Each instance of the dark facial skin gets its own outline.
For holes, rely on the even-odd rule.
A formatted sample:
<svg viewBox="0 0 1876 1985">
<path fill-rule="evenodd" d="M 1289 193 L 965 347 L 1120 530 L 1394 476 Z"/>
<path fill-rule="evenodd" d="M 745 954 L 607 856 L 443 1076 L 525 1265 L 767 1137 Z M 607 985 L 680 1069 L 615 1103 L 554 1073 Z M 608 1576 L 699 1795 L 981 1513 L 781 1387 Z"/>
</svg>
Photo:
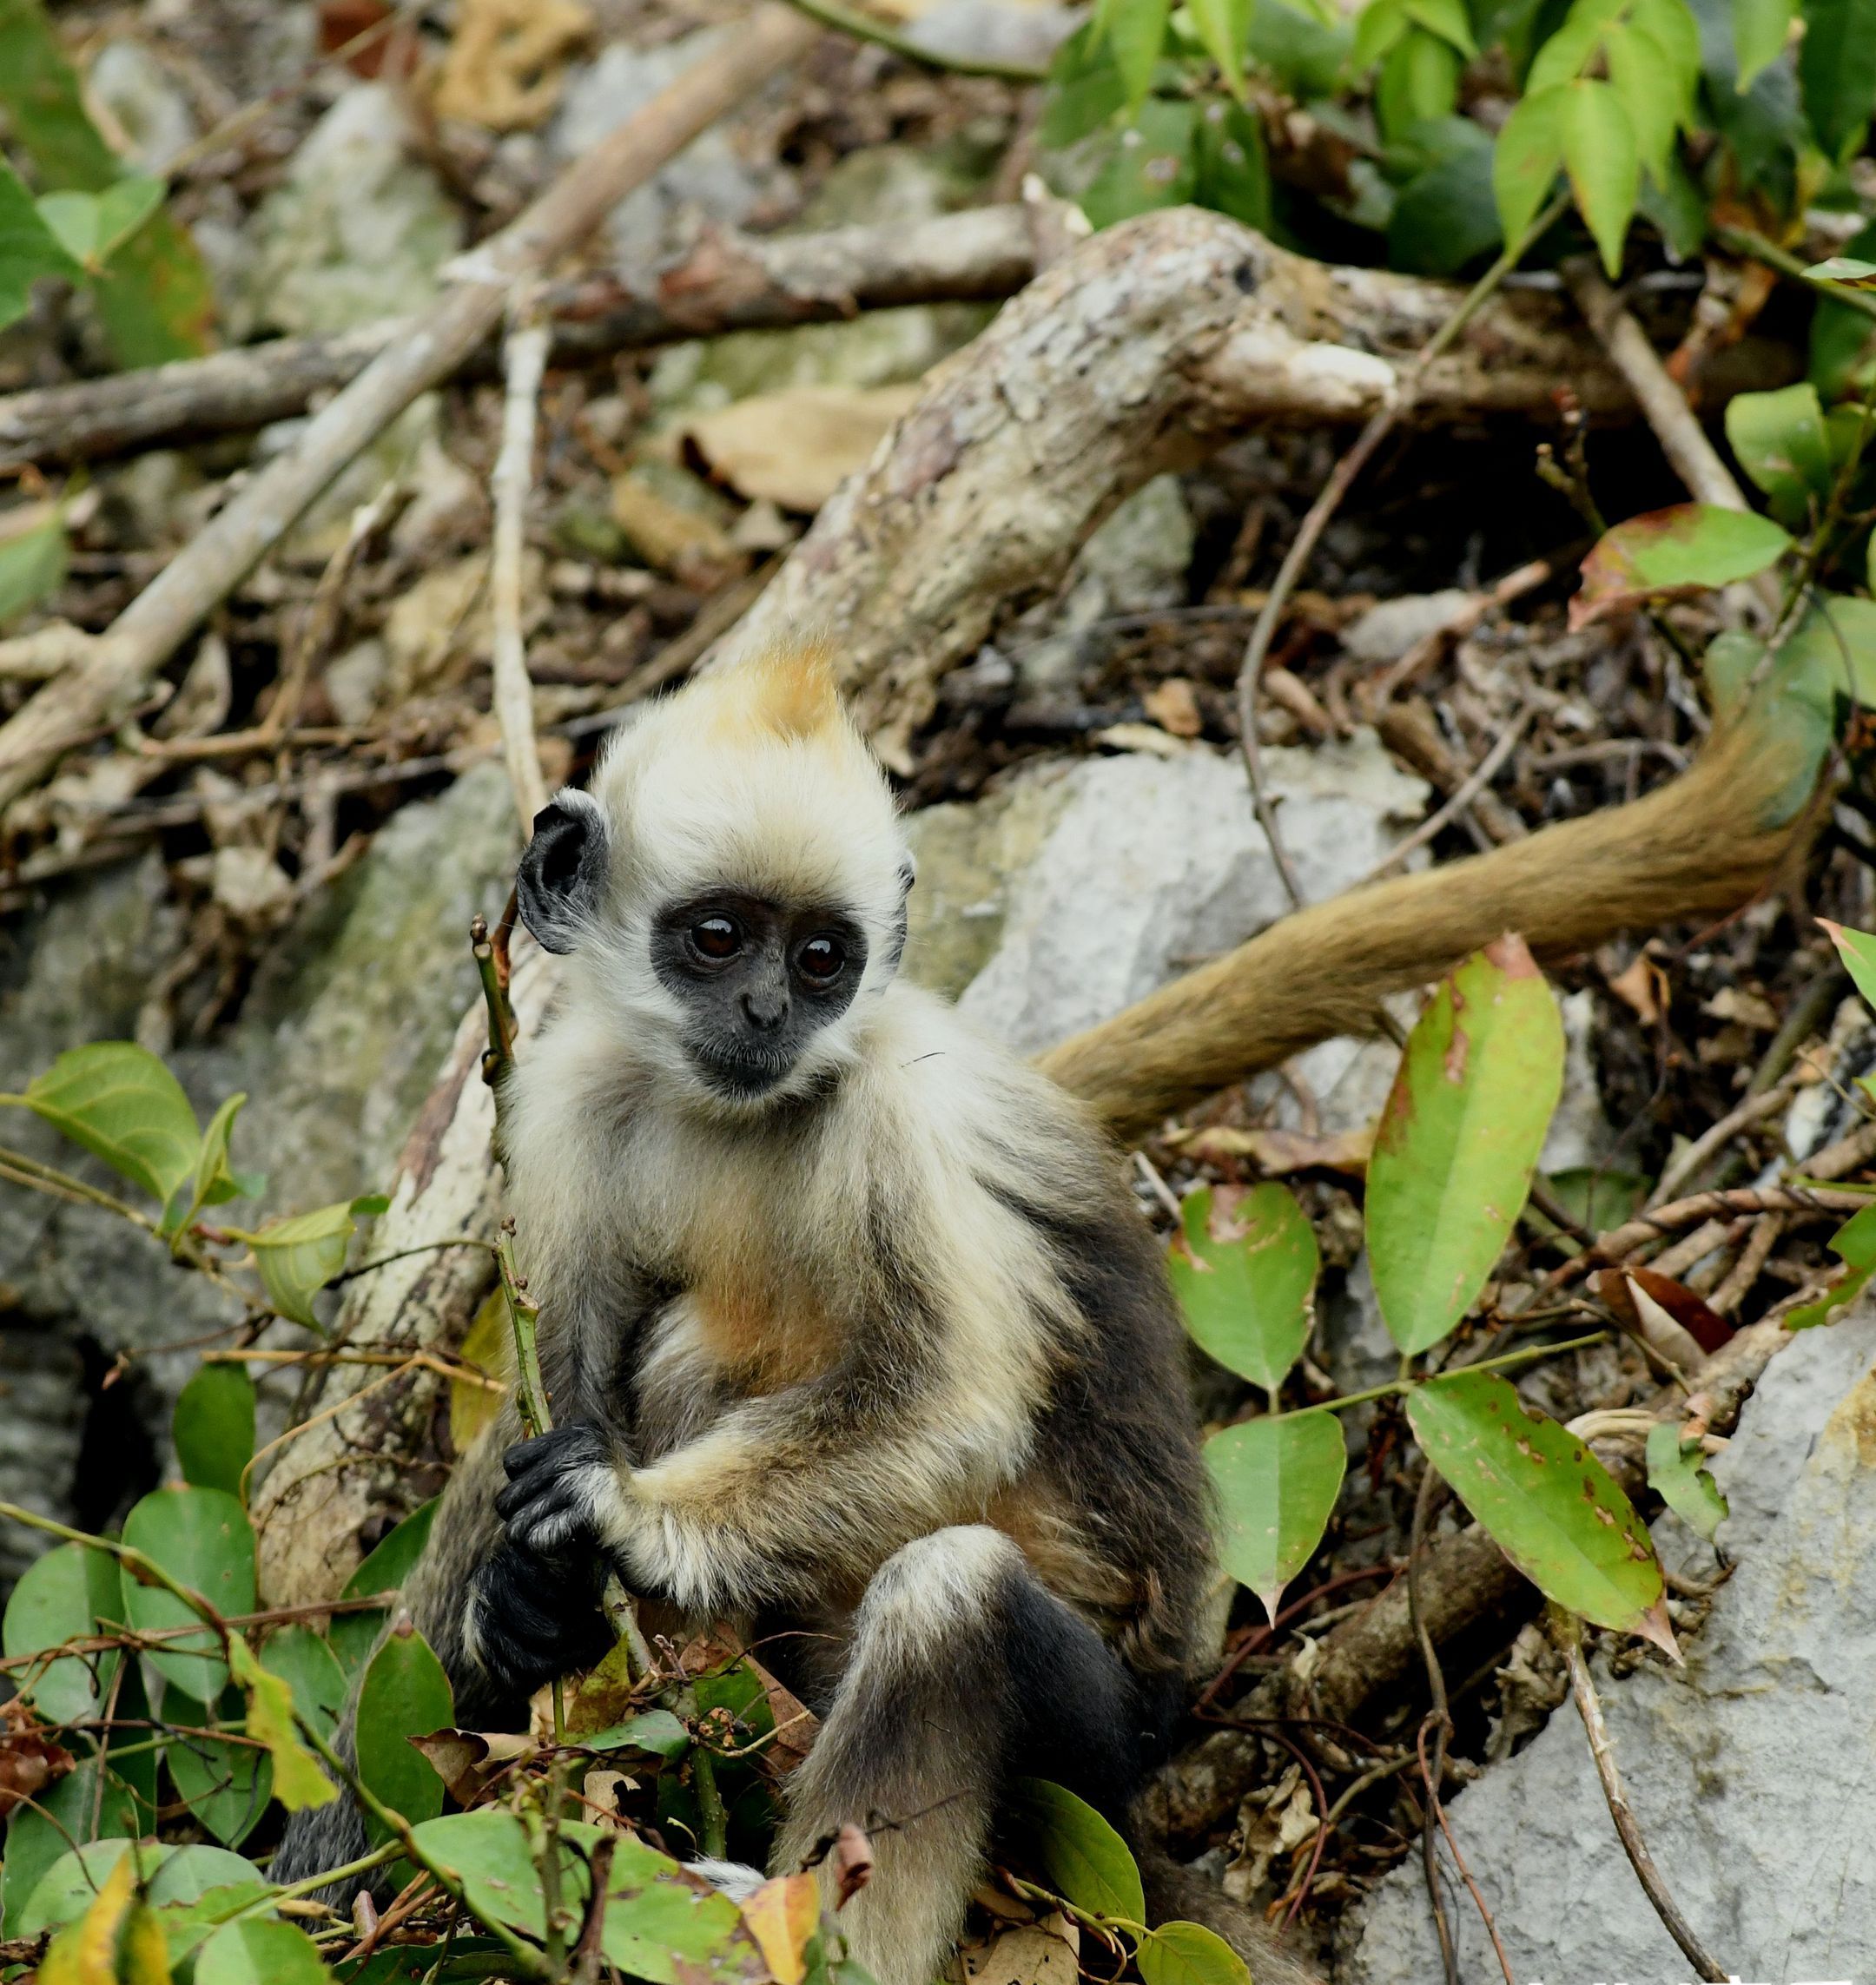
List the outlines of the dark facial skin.
<svg viewBox="0 0 1876 1985">
<path fill-rule="evenodd" d="M 786 1078 L 813 1034 L 844 1012 L 857 989 L 866 960 L 865 938 L 852 919 L 827 907 L 783 907 L 737 891 L 716 891 L 669 907 L 659 916 L 651 938 L 651 962 L 661 981 L 683 1001 L 689 1015 L 685 1047 L 710 1085 L 725 1097 L 756 1098 Z"/>
</svg>

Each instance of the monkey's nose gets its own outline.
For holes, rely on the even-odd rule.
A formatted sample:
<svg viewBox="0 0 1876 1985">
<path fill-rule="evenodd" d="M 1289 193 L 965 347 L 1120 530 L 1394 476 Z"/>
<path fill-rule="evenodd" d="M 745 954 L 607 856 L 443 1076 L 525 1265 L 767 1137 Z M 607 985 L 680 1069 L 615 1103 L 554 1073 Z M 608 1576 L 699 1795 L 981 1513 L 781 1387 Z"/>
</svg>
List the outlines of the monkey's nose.
<svg viewBox="0 0 1876 1985">
<path fill-rule="evenodd" d="M 780 1025 L 787 1012 L 786 996 L 746 991 L 742 993 L 740 1002 L 746 1019 L 754 1028 L 763 1032 L 772 1031 Z"/>
</svg>

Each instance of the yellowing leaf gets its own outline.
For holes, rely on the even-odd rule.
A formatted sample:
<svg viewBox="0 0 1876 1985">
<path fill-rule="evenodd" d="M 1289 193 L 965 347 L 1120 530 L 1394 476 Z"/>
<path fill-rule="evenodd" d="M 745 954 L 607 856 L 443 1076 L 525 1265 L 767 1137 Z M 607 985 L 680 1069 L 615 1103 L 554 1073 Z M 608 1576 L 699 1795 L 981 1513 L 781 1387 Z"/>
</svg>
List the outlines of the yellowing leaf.
<svg viewBox="0 0 1876 1985">
<path fill-rule="evenodd" d="M 1569 619 L 1573 630 L 1652 599 L 1689 595 L 1749 577 L 1773 564 L 1792 544 L 1788 533 L 1767 518 L 1701 504 L 1682 504 L 1631 518 L 1604 533 L 1582 563 L 1582 586 L 1570 603 Z"/>
<path fill-rule="evenodd" d="M 155 1913 L 136 1892 L 136 1855 L 134 1850 L 123 1853 L 83 1917 L 59 1935 L 40 1968 L 40 1977 L 49 1985 L 170 1985 L 165 1940 Z"/>
<path fill-rule="evenodd" d="M 779 1985 L 799 1985 L 807 1970 L 807 1947 L 818 1928 L 820 1907 L 818 1882 L 811 1873 L 779 1876 L 763 1884 L 741 1904 L 743 1919 Z"/>
<path fill-rule="evenodd" d="M 247 1735 L 265 1744 L 274 1762 L 274 1794 L 288 1810 L 316 1808 L 330 1803 L 338 1794 L 312 1752 L 301 1743 L 294 1725 L 293 1694 L 287 1681 L 261 1666 L 238 1632 L 230 1636 L 229 1650 L 231 1675 L 248 1697 Z"/>
</svg>

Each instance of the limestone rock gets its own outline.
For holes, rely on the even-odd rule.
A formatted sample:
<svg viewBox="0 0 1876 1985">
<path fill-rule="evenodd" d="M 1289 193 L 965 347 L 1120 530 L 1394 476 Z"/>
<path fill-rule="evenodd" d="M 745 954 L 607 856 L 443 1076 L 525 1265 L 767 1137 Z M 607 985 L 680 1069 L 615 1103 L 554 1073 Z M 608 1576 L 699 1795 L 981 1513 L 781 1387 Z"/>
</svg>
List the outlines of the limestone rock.
<svg viewBox="0 0 1876 1985">
<path fill-rule="evenodd" d="M 1622 1681 L 1596 1674 L 1615 1745 L 1643 1837 L 1680 1908 L 1723 1965 L 1747 1980 L 1846 1979 L 1863 1974 L 1876 1942 L 1876 1891 L 1864 1874 L 1876 1819 L 1876 1780 L 1867 1768 L 1876 1680 L 1876 1303 L 1862 1302 L 1835 1326 L 1803 1334 L 1774 1360 L 1714 1472 L 1732 1504 L 1719 1540 L 1740 1567 L 1715 1593 L 1704 1632 L 1686 1640 L 1684 1670 L 1650 1660 Z M 1611 1824 L 1580 1724 L 1567 1705 L 1525 1750 L 1452 1799 L 1448 1815 L 1521 1979 L 1621 1979 L 1631 1985 L 1671 1985 L 1690 1971 L 1642 1893 Z M 1386 1877 L 1353 1924 L 1339 1985 L 1421 1985 L 1441 1970 L 1417 1857 Z M 1496 1975 L 1478 1919 L 1461 1892 L 1449 1909 L 1466 1977 Z"/>
</svg>

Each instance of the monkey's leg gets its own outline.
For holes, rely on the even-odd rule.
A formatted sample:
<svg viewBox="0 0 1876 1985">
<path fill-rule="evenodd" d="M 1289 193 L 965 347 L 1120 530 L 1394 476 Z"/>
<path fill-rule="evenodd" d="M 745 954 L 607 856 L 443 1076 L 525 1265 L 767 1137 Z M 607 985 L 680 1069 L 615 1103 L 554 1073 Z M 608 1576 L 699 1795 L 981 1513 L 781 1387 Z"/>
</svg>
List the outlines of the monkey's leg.
<svg viewBox="0 0 1876 1985">
<path fill-rule="evenodd" d="M 1039 1584 L 1014 1543 L 987 1526 L 948 1527 L 900 1549 L 875 1573 L 855 1616 L 850 1656 L 809 1757 L 789 1780 L 789 1812 L 771 1861 L 777 1871 L 797 1866 L 846 1821 L 868 1829 L 875 1862 L 872 1880 L 840 1914 L 854 1955 L 882 1985 L 929 1985 L 948 1957 L 987 1857 L 999 1792 L 1011 1773 L 1034 1772 L 1057 1778 L 1115 1815 L 1123 1813 L 1136 1776 L 1139 1743 L 1133 1680 L 1093 1631 Z"/>
</svg>

